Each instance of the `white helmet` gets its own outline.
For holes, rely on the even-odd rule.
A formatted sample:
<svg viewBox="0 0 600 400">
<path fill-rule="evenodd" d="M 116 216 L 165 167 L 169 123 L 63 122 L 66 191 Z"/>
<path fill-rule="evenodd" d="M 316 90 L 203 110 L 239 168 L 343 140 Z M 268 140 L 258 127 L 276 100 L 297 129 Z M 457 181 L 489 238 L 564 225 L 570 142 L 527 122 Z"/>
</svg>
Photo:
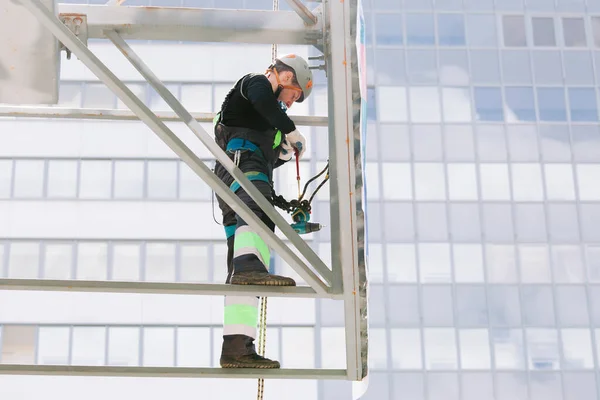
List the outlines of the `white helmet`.
<svg viewBox="0 0 600 400">
<path fill-rule="evenodd" d="M 297 102 L 301 103 L 311 94 L 313 85 L 313 75 L 306 60 L 300 56 L 293 54 L 287 54 L 276 59 L 294 70 L 296 78 L 303 92 Z"/>
</svg>

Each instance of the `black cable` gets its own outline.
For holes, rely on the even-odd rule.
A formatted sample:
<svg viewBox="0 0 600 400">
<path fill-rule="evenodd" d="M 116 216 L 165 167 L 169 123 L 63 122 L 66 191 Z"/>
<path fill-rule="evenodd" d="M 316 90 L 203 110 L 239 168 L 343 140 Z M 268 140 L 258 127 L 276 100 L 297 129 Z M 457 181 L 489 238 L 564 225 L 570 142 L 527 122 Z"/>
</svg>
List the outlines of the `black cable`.
<svg viewBox="0 0 600 400">
<path fill-rule="evenodd" d="M 327 176 L 317 187 L 313 193 L 308 201 L 310 205 L 312 202 L 312 201 L 316 194 L 329 179 L 329 175 L 327 175 Z"/>
<path fill-rule="evenodd" d="M 299 200 L 302 200 L 304 197 L 308 188 L 309 184 L 315 180 L 328 170 L 329 166 L 329 162 L 328 160 L 327 164 L 323 170 L 318 174 L 313 177 L 307 181 L 305 185 L 302 193 L 300 197 L 299 196 Z"/>
</svg>

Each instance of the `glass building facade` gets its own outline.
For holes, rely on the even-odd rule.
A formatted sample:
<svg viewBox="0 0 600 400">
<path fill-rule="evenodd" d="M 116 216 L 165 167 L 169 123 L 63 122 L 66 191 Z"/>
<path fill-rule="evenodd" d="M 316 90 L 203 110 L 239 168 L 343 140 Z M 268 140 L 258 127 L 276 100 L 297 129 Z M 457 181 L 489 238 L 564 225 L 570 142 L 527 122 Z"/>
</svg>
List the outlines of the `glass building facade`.
<svg viewBox="0 0 600 400">
<path fill-rule="evenodd" d="M 600 0 L 362 0 L 367 28 L 369 122 L 367 152 L 370 294 L 370 386 L 363 400 L 592 400 L 600 398 L 600 131 L 597 87 L 600 80 Z M 66 279 L 223 283 L 225 276 L 225 247 L 222 228 L 213 221 L 212 192 L 140 122 L 0 119 L 0 277 Z M 0 363 L 147 366 L 217 366 L 219 361 L 223 297 L 0 291 Z M 270 63 L 271 46 L 147 42 L 132 43 L 137 52 L 191 111 L 214 112 L 235 80 L 248 71 L 261 72 Z M 281 360 L 283 368 L 345 368 L 342 304 L 328 300 L 274 298 L 269 301 L 268 355 Z M 65 378 L 0 376 L 0 399 L 12 400 L 42 396 L 99 399 L 109 396 L 161 399 L 168 395 L 180 398 L 247 399 L 256 394 L 256 381 Z M 124 108 L 121 102 L 77 61 L 62 61 L 61 107 Z M 267 380 L 265 399 L 351 399 L 350 382 Z M 164 103 L 107 42 L 91 41 L 90 46 L 154 111 L 166 110 Z M 318 173 L 329 158 L 326 128 L 299 127 L 308 138 L 308 152 L 302 164 L 302 178 Z M 243 0 L 130 0 L 125 4 L 144 5 L 271 9 L 271 1 Z M 325 76 L 318 70 L 312 97 L 291 109 L 290 114 L 324 116 L 327 112 Z M 277 191 L 293 198 L 296 184 L 294 168 L 282 167 L 276 174 Z M 169 126 L 210 165 L 211 156 L 183 125 L 172 122 Z M 330 238 L 327 229 L 306 239 L 327 261 Z M 329 206 L 326 191 L 315 198 L 313 218 L 327 225 Z M 302 280 L 277 256 L 273 256 L 273 270 Z M 307 47 L 279 46 L 279 53 L 317 54 Z"/>
</svg>

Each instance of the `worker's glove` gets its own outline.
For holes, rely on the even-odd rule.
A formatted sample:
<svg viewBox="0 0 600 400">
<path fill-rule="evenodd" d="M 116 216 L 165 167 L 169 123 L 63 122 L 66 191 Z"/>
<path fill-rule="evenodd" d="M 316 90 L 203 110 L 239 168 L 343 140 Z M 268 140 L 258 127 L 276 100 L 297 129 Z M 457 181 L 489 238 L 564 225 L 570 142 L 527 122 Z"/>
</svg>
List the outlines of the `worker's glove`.
<svg viewBox="0 0 600 400">
<path fill-rule="evenodd" d="M 296 129 L 286 135 L 286 140 L 295 151 L 297 149 L 299 153 L 298 158 L 300 160 L 306 149 L 306 140 L 302 134 Z"/>
<path fill-rule="evenodd" d="M 286 162 L 291 160 L 291 159 L 294 154 L 294 148 L 288 143 L 287 139 L 284 139 L 281 144 L 281 149 L 279 155 L 279 159 Z"/>
</svg>

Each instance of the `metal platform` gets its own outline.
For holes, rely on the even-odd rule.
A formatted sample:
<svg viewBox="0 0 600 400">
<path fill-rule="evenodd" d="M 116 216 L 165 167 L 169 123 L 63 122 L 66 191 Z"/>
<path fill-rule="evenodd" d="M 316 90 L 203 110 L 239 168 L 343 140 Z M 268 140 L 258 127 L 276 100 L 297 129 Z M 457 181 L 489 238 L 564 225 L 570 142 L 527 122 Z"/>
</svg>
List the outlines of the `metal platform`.
<svg viewBox="0 0 600 400">
<path fill-rule="evenodd" d="M 73 366 L 51 365 L 34 365 L 0 364 L 0 375 L 33 375 L 56 376 L 82 376 L 115 377 L 162 378 L 215 378 L 248 379 L 264 378 L 275 379 L 309 379 L 342 380 L 347 379 L 347 370 L 333 369 L 235 369 L 207 368 L 161 367 L 122 367 L 100 366 Z"/>
<path fill-rule="evenodd" d="M 0 374 L 193 377 L 339 379 L 359 381 L 366 377 L 368 352 L 366 238 L 365 207 L 363 201 L 364 136 L 366 127 L 366 93 L 364 31 L 360 0 L 343 1 L 325 0 L 314 10 L 309 10 L 298 0 L 287 0 L 295 12 L 193 9 L 154 7 L 101 6 L 60 4 L 58 17 L 45 6 L 46 0 L 16 0 L 30 11 L 32 15 L 101 80 L 132 111 L 65 109 L 50 107 L 0 106 L 0 116 L 13 117 L 125 119 L 140 119 L 250 225 L 311 287 L 279 289 L 192 284 L 25 280 L 0 279 L 0 289 L 107 292 L 205 294 L 212 295 L 231 294 L 334 298 L 344 302 L 347 368 L 343 370 L 289 370 L 265 371 L 243 370 L 125 367 L 97 367 L 0 365 Z M 329 125 L 330 198 L 332 266 L 328 267 L 216 144 L 199 122 L 210 122 L 211 114 L 191 115 L 131 48 L 124 39 L 251 43 L 310 45 L 321 51 L 327 74 L 328 117 L 295 117 L 295 121 L 302 125 Z M 88 38 L 109 39 L 175 112 L 155 114 L 86 46 Z M 284 242 L 250 211 L 166 125 L 164 121 L 182 121 L 239 183 L 287 238 L 288 243 Z M 60 18 L 82 18 L 76 27 L 70 26 Z"/>
</svg>

